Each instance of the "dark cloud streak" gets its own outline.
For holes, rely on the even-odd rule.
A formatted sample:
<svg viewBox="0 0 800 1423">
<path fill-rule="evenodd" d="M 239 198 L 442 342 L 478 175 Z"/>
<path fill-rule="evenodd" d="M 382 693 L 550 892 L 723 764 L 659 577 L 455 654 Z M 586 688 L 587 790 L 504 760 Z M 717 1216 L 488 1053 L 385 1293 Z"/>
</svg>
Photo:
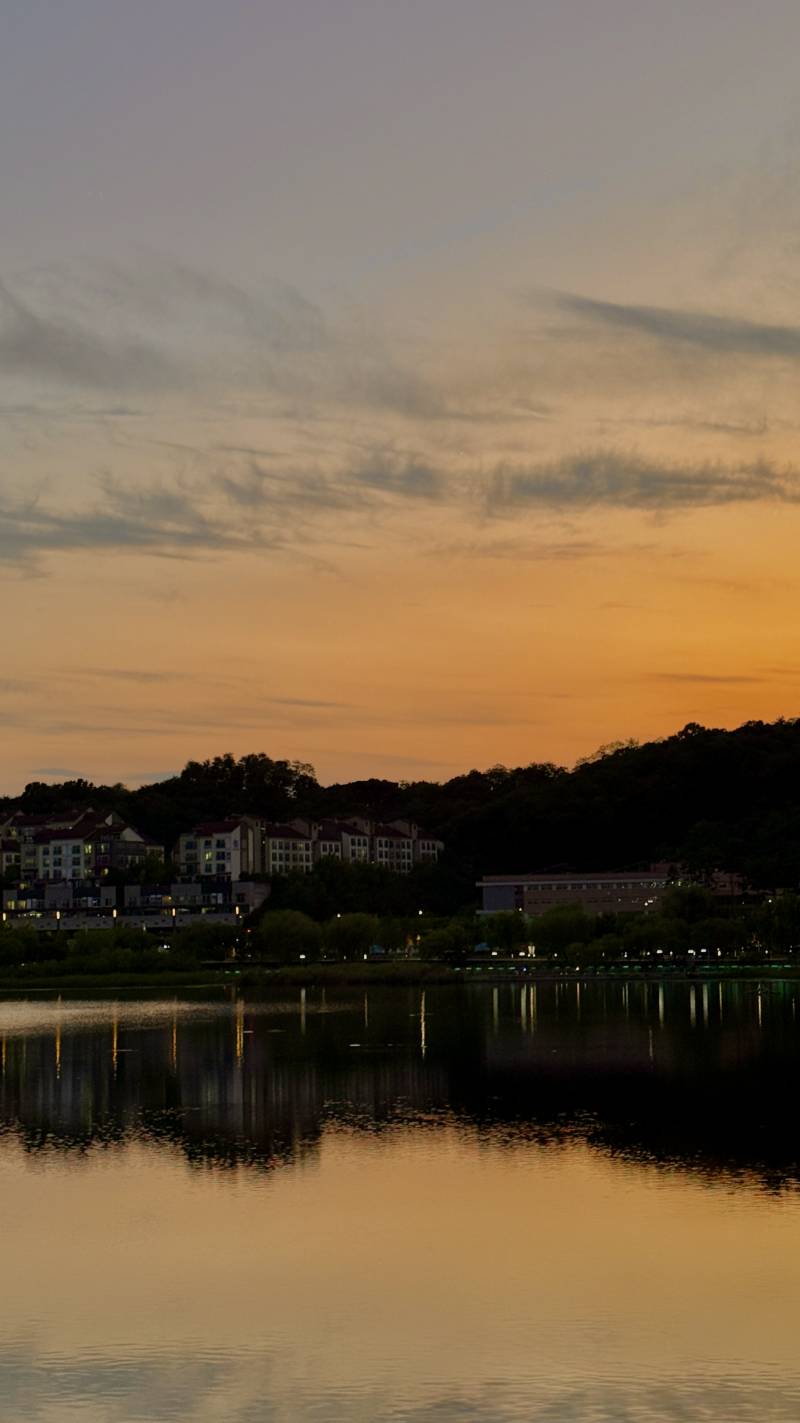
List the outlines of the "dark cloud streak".
<svg viewBox="0 0 800 1423">
<path fill-rule="evenodd" d="M 800 503 L 800 472 L 790 467 L 780 468 L 766 460 L 735 464 L 682 464 L 651 461 L 644 457 L 607 451 L 597 451 L 527 467 L 499 465 L 487 484 L 486 507 L 491 514 L 509 513 L 526 507 L 576 510 L 600 507 L 649 511 L 670 511 L 761 502 Z"/>
<path fill-rule="evenodd" d="M 559 310 L 609 328 L 633 332 L 667 343 L 679 343 L 702 348 L 717 355 L 743 355 L 800 359 L 800 327 L 768 324 L 703 312 L 601 301 L 574 294 L 558 294 L 555 299 Z"/>
</svg>

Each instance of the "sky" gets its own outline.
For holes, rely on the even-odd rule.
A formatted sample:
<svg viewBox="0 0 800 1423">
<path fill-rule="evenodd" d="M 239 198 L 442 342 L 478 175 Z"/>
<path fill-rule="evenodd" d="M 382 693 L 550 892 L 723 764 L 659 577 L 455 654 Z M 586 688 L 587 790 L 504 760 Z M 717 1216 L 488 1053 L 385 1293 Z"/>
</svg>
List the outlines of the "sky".
<svg viewBox="0 0 800 1423">
<path fill-rule="evenodd" d="M 445 778 L 477 765 L 572 762 L 610 741 L 665 736 L 692 720 L 718 726 L 799 713 L 798 542 L 800 531 L 800 91 L 797 84 L 800 9 L 788 0 L 603 0 L 292 0 L 137 0 L 0 0 L 0 792 L 75 775 L 134 784 L 171 774 L 191 758 L 254 751 L 312 762 L 323 781 L 369 776 Z"/>
</svg>

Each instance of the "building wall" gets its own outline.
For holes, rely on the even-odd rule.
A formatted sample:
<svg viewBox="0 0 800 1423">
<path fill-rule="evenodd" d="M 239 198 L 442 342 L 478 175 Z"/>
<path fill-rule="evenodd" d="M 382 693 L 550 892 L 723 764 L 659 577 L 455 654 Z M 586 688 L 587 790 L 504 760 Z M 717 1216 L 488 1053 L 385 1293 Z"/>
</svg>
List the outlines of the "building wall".
<svg viewBox="0 0 800 1423">
<path fill-rule="evenodd" d="M 617 874 L 531 875 L 517 878 L 509 876 L 488 877 L 480 883 L 484 913 L 522 910 L 528 916 L 535 917 L 557 907 L 579 907 L 590 913 L 652 912 L 657 909 L 669 885 L 667 878 L 659 875 L 621 872 Z"/>
<path fill-rule="evenodd" d="M 343 831 L 343 840 L 344 858 L 350 862 L 359 863 L 369 863 L 371 854 L 369 833 L 358 827 L 354 827 L 353 831 Z"/>
<path fill-rule="evenodd" d="M 287 827 L 282 830 L 277 828 L 265 838 L 265 855 L 267 874 L 309 873 L 313 866 L 313 843 L 311 839 Z"/>
<path fill-rule="evenodd" d="M 227 829 L 201 827 L 178 837 L 178 861 L 181 874 L 189 876 L 222 877 L 237 880 L 249 874 L 260 872 L 263 867 L 260 827 L 257 822 L 241 821 Z"/>
<path fill-rule="evenodd" d="M 233 831 L 210 830 L 206 833 L 186 832 L 178 838 L 177 857 L 180 872 L 183 877 L 221 875 L 236 879 L 262 872 L 273 875 L 310 871 L 318 860 L 328 857 L 351 863 L 375 863 L 395 872 L 408 873 L 416 862 L 435 863 L 443 847 L 442 842 L 429 835 L 418 836 L 417 826 L 408 826 L 408 833 L 393 826 L 380 826 L 364 820 L 316 822 L 298 819 L 285 825 L 254 821 L 246 818 Z"/>
<path fill-rule="evenodd" d="M 36 845 L 36 877 L 43 880 L 83 880 L 92 872 L 92 846 L 84 841 L 83 837 L 72 837 L 65 833 L 63 837 L 58 837 Z"/>
<path fill-rule="evenodd" d="M 377 834 L 373 837 L 374 848 L 373 853 L 373 861 L 379 865 L 398 873 L 407 873 L 411 870 L 413 863 L 413 842 L 410 837 L 403 836 L 398 833 L 393 835 Z"/>
<path fill-rule="evenodd" d="M 595 879 L 589 875 L 566 881 L 544 881 L 523 886 L 523 911 L 530 916 L 540 915 L 555 907 L 573 906 L 582 908 L 589 913 L 649 912 L 657 909 L 667 888 L 667 882 L 653 879 L 642 880 L 623 876 L 612 879 Z"/>
</svg>

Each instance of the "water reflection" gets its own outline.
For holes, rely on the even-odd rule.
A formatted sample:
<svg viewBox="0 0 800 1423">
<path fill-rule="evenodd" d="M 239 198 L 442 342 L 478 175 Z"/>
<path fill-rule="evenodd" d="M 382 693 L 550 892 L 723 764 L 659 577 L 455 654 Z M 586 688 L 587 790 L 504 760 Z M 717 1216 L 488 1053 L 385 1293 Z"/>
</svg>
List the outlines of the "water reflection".
<svg viewBox="0 0 800 1423">
<path fill-rule="evenodd" d="M 795 1423 L 800 1414 L 796 1337 L 800 1314 L 800 1210 L 797 1132 L 791 1106 L 800 1064 L 794 983 L 538 982 L 452 989 L 299 992 L 269 999 L 250 997 L 0 1003 L 0 1182 L 6 1290 L 0 1300 L 0 1418 L 48 1423 L 131 1423 L 141 1419 L 289 1423 L 679 1423 L 702 1418 L 742 1423 Z"/>
<path fill-rule="evenodd" d="M 505 983 L 487 988 L 322 992 L 306 989 L 271 1000 L 230 995 L 208 1000 L 0 1003 L 0 1126 L 21 1138 L 27 1150 L 79 1149 L 136 1135 L 177 1146 L 189 1159 L 224 1166 L 244 1162 L 270 1169 L 314 1152 L 325 1126 L 340 1121 L 374 1133 L 399 1120 L 435 1123 L 448 1117 L 483 1133 L 551 1140 L 577 1135 L 597 1148 L 708 1173 L 749 1172 L 773 1190 L 800 1180 L 800 1140 L 789 1104 L 800 1081 L 796 988 L 794 982 L 662 983 Z"/>
</svg>

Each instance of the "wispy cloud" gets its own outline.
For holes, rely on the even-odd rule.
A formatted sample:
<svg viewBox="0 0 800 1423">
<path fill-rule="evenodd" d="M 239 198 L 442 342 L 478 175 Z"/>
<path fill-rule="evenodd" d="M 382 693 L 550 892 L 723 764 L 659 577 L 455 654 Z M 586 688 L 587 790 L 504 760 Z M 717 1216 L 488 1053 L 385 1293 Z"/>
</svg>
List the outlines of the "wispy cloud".
<svg viewBox="0 0 800 1423">
<path fill-rule="evenodd" d="M 42 498 L 16 499 L 0 493 L 0 563 L 35 568 L 40 555 L 76 551 L 140 551 L 164 557 L 183 558 L 231 550 L 252 551 L 281 547 L 280 537 L 259 527 L 242 530 L 216 510 L 202 510 L 197 490 L 172 487 L 127 488 L 105 479 L 101 487 L 101 496 L 89 508 L 74 512 L 47 506 Z"/>
<path fill-rule="evenodd" d="M 43 397 L 61 387 L 119 394 L 120 400 L 107 406 L 110 417 L 125 411 L 124 395 L 205 389 L 257 393 L 263 405 L 276 400 L 290 402 L 305 421 L 319 418 L 320 406 L 342 404 L 418 419 L 439 419 L 446 412 L 446 400 L 415 364 L 399 357 L 391 339 L 360 315 L 344 308 L 327 313 L 291 286 L 278 282 L 243 285 L 169 259 L 148 257 L 127 268 L 106 263 L 67 265 L 26 273 L 0 284 L 0 372 L 37 382 Z M 18 402 L 33 414 L 42 412 L 33 398 Z"/>
<path fill-rule="evenodd" d="M 499 465 L 488 481 L 486 503 L 488 511 L 497 514 L 527 508 L 586 509 L 598 506 L 656 511 L 761 502 L 799 503 L 800 499 L 800 471 L 790 467 L 780 467 L 766 460 L 740 464 L 659 462 L 635 455 L 602 450 L 528 466 Z"/>
<path fill-rule="evenodd" d="M 1 677 L 0 680 L 0 695 L 26 693 L 33 689 L 35 685 L 33 681 L 26 679 Z"/>
<path fill-rule="evenodd" d="M 325 528 L 324 515 L 380 512 L 388 503 L 430 501 L 444 494 L 444 475 L 414 458 L 383 453 L 342 465 L 330 471 L 290 464 L 268 468 L 253 460 L 233 461 L 228 471 L 188 475 L 180 473 L 146 485 L 105 475 L 95 481 L 95 493 L 81 509 L 64 508 L 48 492 L 29 497 L 9 494 L 0 483 L 0 565 L 37 573 L 42 555 L 64 552 L 95 551 L 144 552 L 162 557 L 190 559 L 226 552 L 260 554 L 290 549 L 308 558 L 308 535 Z"/>
<path fill-rule="evenodd" d="M 74 768 L 60 767 L 34 767 L 30 769 L 32 774 L 65 779 L 79 779 L 85 776 L 83 772 Z"/>
<path fill-rule="evenodd" d="M 234 505 L 251 513 L 292 509 L 308 515 L 318 511 L 341 509 L 352 506 L 354 500 L 346 487 L 347 482 L 320 471 L 297 468 L 290 465 L 269 470 L 253 460 L 243 469 L 219 476 L 218 488 Z"/>
<path fill-rule="evenodd" d="M 495 538 L 459 540 L 436 545 L 432 551 L 436 557 L 450 557 L 489 560 L 509 560 L 530 562 L 569 561 L 594 557 L 608 553 L 608 549 L 598 542 L 588 539 L 577 539 L 570 541 L 527 540 L 522 538 L 499 539 Z"/>
<path fill-rule="evenodd" d="M 765 680 L 761 677 L 748 675 L 677 672 L 656 672 L 650 674 L 648 680 L 671 683 L 720 685 L 759 684 Z"/>
<path fill-rule="evenodd" d="M 292 509 L 307 517 L 319 512 L 356 510 L 370 507 L 383 497 L 404 501 L 431 501 L 444 497 L 448 483 L 443 473 L 422 459 L 384 450 L 376 450 L 330 471 L 286 465 L 267 468 L 256 461 L 249 461 L 243 469 L 221 475 L 216 485 L 234 505 L 253 512 Z"/>
<path fill-rule="evenodd" d="M 146 685 L 156 685 L 183 679 L 183 674 L 173 671 L 155 671 L 139 669 L 122 669 L 103 666 L 80 668 L 58 668 L 57 675 L 61 678 L 119 682 Z"/>
<path fill-rule="evenodd" d="M 0 372 L 6 375 L 33 376 L 68 386 L 89 387 L 101 390 L 155 390 L 175 380 L 176 367 L 164 351 L 148 341 L 131 337 L 113 338 L 87 328 L 66 315 L 40 314 L 0 283 Z"/>
<path fill-rule="evenodd" d="M 301 709 L 353 710 L 353 704 L 348 702 L 292 697 L 275 696 L 263 699 L 265 703 L 269 705 L 292 707 Z"/>
<path fill-rule="evenodd" d="M 446 484 L 443 474 L 424 461 L 399 458 L 391 454 L 376 452 L 347 474 L 347 482 L 355 486 L 403 498 L 430 500 L 441 498 L 445 490 Z"/>
<path fill-rule="evenodd" d="M 634 332 L 662 342 L 677 343 L 702 348 L 717 355 L 744 355 L 800 359 L 800 326 L 771 324 L 704 312 L 644 305 L 633 305 L 597 300 L 576 294 L 560 294 L 554 299 L 562 311 L 608 328 Z"/>
</svg>

